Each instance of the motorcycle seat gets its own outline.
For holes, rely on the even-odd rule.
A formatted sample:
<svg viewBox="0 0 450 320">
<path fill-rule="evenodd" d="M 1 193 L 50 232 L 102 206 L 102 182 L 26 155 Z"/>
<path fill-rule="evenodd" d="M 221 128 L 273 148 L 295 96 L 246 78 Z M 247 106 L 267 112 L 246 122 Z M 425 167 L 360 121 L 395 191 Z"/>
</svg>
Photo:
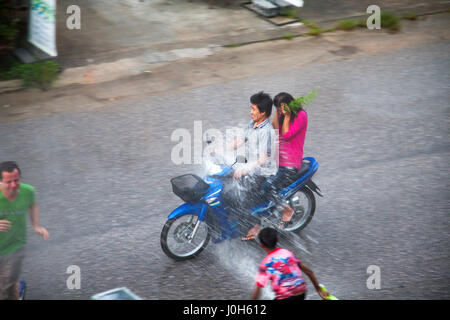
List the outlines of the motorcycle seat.
<svg viewBox="0 0 450 320">
<path fill-rule="evenodd" d="M 310 168 L 310 162 L 308 161 L 303 161 L 301 167 L 296 176 L 296 180 L 300 179 L 300 178 L 306 174 L 306 173 Z"/>
</svg>

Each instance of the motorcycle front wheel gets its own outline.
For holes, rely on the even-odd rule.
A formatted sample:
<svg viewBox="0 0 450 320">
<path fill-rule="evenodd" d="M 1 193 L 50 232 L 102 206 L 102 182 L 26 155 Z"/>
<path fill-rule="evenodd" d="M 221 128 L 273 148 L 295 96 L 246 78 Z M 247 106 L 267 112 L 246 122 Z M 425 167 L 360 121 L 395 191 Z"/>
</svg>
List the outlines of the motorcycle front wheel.
<svg viewBox="0 0 450 320">
<path fill-rule="evenodd" d="M 190 259 L 198 255 L 207 245 L 210 239 L 209 231 L 206 223 L 199 220 L 198 216 L 194 214 L 188 214 L 172 219 L 167 220 L 161 232 L 161 245 L 162 249 L 167 256 L 178 261 Z"/>
</svg>

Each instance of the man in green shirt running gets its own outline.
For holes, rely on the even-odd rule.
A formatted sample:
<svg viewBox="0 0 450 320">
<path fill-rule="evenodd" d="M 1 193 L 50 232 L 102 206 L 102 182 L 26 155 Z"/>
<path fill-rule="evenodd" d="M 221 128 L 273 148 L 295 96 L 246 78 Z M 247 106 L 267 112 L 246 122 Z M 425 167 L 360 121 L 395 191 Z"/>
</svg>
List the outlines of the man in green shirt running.
<svg viewBox="0 0 450 320">
<path fill-rule="evenodd" d="M 39 225 L 39 205 L 35 202 L 34 187 L 21 183 L 20 170 L 16 163 L 11 161 L 0 163 L 0 300 L 9 299 L 18 299 L 19 297 L 17 286 L 24 254 L 23 248 L 26 242 L 26 218 L 27 212 L 29 212 L 34 231 L 46 240 L 50 238 L 47 230 Z"/>
</svg>

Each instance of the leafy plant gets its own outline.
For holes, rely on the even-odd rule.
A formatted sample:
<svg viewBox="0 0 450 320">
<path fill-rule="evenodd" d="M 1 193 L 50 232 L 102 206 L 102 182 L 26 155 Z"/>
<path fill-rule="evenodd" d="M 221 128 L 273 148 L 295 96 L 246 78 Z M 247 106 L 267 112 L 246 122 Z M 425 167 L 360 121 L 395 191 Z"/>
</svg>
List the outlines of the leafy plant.
<svg viewBox="0 0 450 320">
<path fill-rule="evenodd" d="M 400 28 L 400 18 L 393 13 L 389 12 L 382 11 L 380 17 L 381 23 L 381 27 L 387 29 L 391 31 L 398 31 Z M 349 31 L 359 27 L 363 28 L 367 27 L 367 22 L 363 18 L 358 20 L 345 20 L 338 22 L 337 29 Z M 410 13 L 403 16 L 406 19 L 414 20 L 417 19 L 417 14 Z"/>
<path fill-rule="evenodd" d="M 283 38 L 289 40 L 290 40 L 295 37 L 295 35 L 291 33 L 285 33 L 284 35 L 283 33 Z"/>
<path fill-rule="evenodd" d="M 8 55 L 0 66 L 0 81 L 18 79 L 20 78 L 20 76 L 17 72 L 17 67 L 21 64 L 14 56 L 10 55 Z"/>
<path fill-rule="evenodd" d="M 399 25 L 400 18 L 393 13 L 391 12 L 382 11 L 380 16 L 381 20 L 381 27 L 393 31 L 398 31 L 400 28 L 400 23 Z"/>
<path fill-rule="evenodd" d="M 355 20 L 343 20 L 338 22 L 337 29 L 342 30 L 349 31 L 359 27 L 360 28 L 365 28 L 367 27 L 367 23 L 366 19 L 359 19 Z"/>
<path fill-rule="evenodd" d="M 308 95 L 304 97 L 302 96 L 296 98 L 289 103 L 288 107 L 290 112 L 294 114 L 295 115 L 307 104 L 311 102 L 317 95 L 317 91 L 315 87 Z"/>
<path fill-rule="evenodd" d="M 352 30 L 357 27 L 359 26 L 358 21 L 352 20 L 343 20 L 338 23 L 338 29 L 342 30 L 346 30 L 347 31 Z"/>
<path fill-rule="evenodd" d="M 404 12 L 403 18 L 409 20 L 417 20 L 418 18 L 418 14 L 411 12 L 406 12 L 405 14 Z"/>
<path fill-rule="evenodd" d="M 11 49 L 15 44 L 20 32 L 20 25 L 21 19 L 20 19 L 16 9 L 18 2 L 22 2 L 24 1 L 10 0 L 0 0 L 0 48 L 5 49 Z"/>
<path fill-rule="evenodd" d="M 22 79 L 24 87 L 29 87 L 34 86 L 39 88 L 42 90 L 48 90 L 52 84 L 57 78 L 60 67 L 58 64 L 52 61 L 46 61 L 44 62 L 40 62 L 29 64 L 22 64 L 18 65 L 11 70 L 10 74 Z"/>
<path fill-rule="evenodd" d="M 308 34 L 311 35 L 319 35 L 325 32 L 325 31 L 316 24 L 308 20 L 302 20 L 302 23 L 308 27 L 309 27 L 309 31 Z"/>
<path fill-rule="evenodd" d="M 240 47 L 244 44 L 240 43 L 233 43 L 231 44 L 223 46 L 226 48 L 235 48 Z"/>
<path fill-rule="evenodd" d="M 308 33 L 310 35 L 317 36 L 325 32 L 327 32 L 321 28 L 311 28 Z"/>
<path fill-rule="evenodd" d="M 17 26 L 19 22 L 19 19 L 13 19 L 11 22 L 7 23 L 0 23 L 0 41 L 1 43 L 5 43 L 9 45 L 13 43 L 15 40 L 18 34 L 19 30 Z"/>
<path fill-rule="evenodd" d="M 280 15 L 284 16 L 291 19 L 298 19 L 298 9 L 292 8 L 282 8 L 280 11 Z"/>
<path fill-rule="evenodd" d="M 356 21 L 358 27 L 362 28 L 366 28 L 367 27 L 367 23 L 366 19 L 360 19 Z"/>
</svg>

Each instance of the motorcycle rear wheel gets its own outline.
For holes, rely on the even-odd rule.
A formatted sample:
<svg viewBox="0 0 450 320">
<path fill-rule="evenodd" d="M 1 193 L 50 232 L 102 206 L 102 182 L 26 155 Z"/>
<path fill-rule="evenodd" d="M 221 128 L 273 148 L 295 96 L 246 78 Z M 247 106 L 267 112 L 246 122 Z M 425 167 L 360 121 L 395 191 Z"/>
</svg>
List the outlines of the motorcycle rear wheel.
<svg viewBox="0 0 450 320">
<path fill-rule="evenodd" d="M 315 212 L 316 203 L 315 202 L 315 198 L 313 193 L 308 187 L 304 187 L 293 195 L 288 199 L 289 204 L 294 211 L 294 215 L 292 217 L 290 221 L 291 222 L 284 230 L 291 232 L 298 232 L 305 228 L 309 224 L 312 219 Z"/>
<path fill-rule="evenodd" d="M 172 219 L 167 220 L 162 230 L 160 242 L 163 252 L 169 257 L 177 261 L 187 260 L 196 257 L 207 245 L 210 239 L 209 231 L 206 223 L 201 221 L 197 229 L 193 238 L 189 240 L 189 237 L 192 233 L 198 220 L 198 216 L 194 214 L 188 214 Z"/>
</svg>

